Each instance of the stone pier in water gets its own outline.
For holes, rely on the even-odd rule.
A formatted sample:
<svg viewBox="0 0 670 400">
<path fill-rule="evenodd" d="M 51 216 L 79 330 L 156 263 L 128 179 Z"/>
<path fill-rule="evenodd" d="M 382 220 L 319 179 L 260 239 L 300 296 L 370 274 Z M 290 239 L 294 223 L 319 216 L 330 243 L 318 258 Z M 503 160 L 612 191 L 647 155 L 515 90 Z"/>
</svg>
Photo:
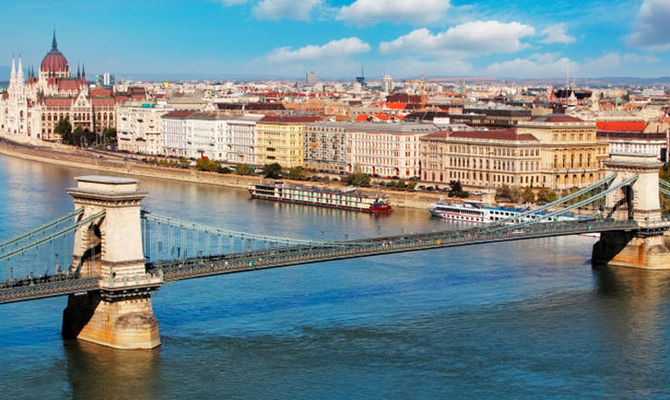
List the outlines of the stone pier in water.
<svg viewBox="0 0 670 400">
<path fill-rule="evenodd" d="M 605 213 L 617 219 L 634 219 L 641 228 L 635 232 L 605 232 L 601 234 L 601 239 L 594 245 L 592 258 L 593 266 L 610 266 L 646 269 L 670 269 L 670 250 L 665 244 L 663 235 L 668 229 L 668 223 L 662 221 L 659 194 L 659 170 L 662 164 L 654 155 L 636 154 L 612 154 L 605 164 L 609 170 L 618 174 L 612 185 L 619 183 L 635 175 L 640 176 L 632 185 L 623 187 L 621 191 L 610 193 L 606 198 Z"/>
<path fill-rule="evenodd" d="M 69 295 L 68 306 L 64 311 L 62 332 L 65 338 L 75 338 L 119 349 L 150 349 L 160 345 L 158 322 L 152 313 L 151 292 L 157 290 L 163 283 L 162 276 L 147 274 L 143 251 L 140 212 L 140 204 L 146 193 L 138 190 L 138 181 L 134 179 L 99 176 L 76 177 L 78 187 L 67 190 L 74 200 L 75 208 L 84 207 L 82 219 L 105 210 L 104 216 L 76 232 L 73 250 L 73 269 L 78 271 L 82 277 L 101 277 L 98 291 L 86 293 Z"/>
</svg>

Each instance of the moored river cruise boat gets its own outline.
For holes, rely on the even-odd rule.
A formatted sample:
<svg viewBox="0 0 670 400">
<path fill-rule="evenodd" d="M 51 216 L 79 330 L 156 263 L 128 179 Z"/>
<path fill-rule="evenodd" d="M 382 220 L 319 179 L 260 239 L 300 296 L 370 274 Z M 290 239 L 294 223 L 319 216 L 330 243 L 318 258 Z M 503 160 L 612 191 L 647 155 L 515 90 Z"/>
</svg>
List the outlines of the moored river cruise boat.
<svg viewBox="0 0 670 400">
<path fill-rule="evenodd" d="M 530 210 L 528 208 L 507 206 L 487 206 L 486 203 L 475 201 L 466 201 L 464 204 L 439 202 L 428 205 L 428 209 L 432 216 L 450 220 L 463 222 L 486 223 L 509 219 L 511 219 L 515 216 Z M 582 217 L 572 215 L 562 215 L 549 218 L 546 222 L 559 221 L 578 220 Z M 525 216 L 521 222 L 525 222 L 538 218 L 535 216 Z M 542 211 L 539 215 L 543 215 Z"/>
<path fill-rule="evenodd" d="M 392 208 L 385 196 L 379 195 L 373 196 L 361 193 L 354 188 L 339 189 L 323 187 L 289 185 L 279 182 L 265 183 L 261 182 L 250 186 L 248 190 L 252 198 L 279 201 L 289 203 L 302 204 L 379 214 L 392 212 Z"/>
</svg>

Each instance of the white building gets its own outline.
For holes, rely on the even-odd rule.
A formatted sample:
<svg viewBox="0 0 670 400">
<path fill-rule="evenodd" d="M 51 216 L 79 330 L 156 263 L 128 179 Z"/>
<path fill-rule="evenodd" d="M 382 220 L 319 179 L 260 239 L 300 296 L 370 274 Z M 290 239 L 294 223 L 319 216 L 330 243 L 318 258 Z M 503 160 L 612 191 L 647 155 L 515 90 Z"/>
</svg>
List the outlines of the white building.
<svg viewBox="0 0 670 400">
<path fill-rule="evenodd" d="M 259 114 L 247 114 L 241 117 L 233 118 L 227 120 L 227 139 L 225 143 L 227 155 L 226 161 L 233 163 L 245 163 L 254 165 L 257 163 L 256 154 L 256 148 L 257 144 L 256 135 L 256 123 L 264 116 Z"/>
<path fill-rule="evenodd" d="M 394 88 L 394 84 L 393 80 L 389 74 L 385 74 L 381 80 L 381 87 L 382 91 L 388 93 L 392 93 Z"/>
<path fill-rule="evenodd" d="M 347 129 L 347 150 L 349 154 L 348 172 L 358 171 L 383 177 L 398 177 L 404 179 L 415 177 L 420 177 L 421 169 L 420 163 L 421 159 L 420 137 L 438 131 L 437 127 L 433 124 L 423 123 L 352 123 Z"/>
<path fill-rule="evenodd" d="M 195 112 L 192 111 L 173 111 L 166 114 L 161 117 L 162 123 L 162 131 L 161 136 L 163 144 L 163 151 L 164 155 L 174 157 L 187 157 L 187 143 L 186 118 Z"/>
<path fill-rule="evenodd" d="M 117 107 L 117 129 L 118 149 L 130 152 L 151 155 L 161 155 L 165 152 L 163 150 L 162 133 L 162 116 L 173 110 L 164 103 L 148 103 L 130 102 Z"/>
<path fill-rule="evenodd" d="M 181 156 L 193 159 L 205 157 L 215 160 L 232 163 L 241 163 L 256 164 L 256 123 L 264 116 L 251 114 L 240 116 L 233 116 L 212 112 L 196 112 L 174 111 L 162 117 L 164 154 L 171 156 Z"/>
</svg>

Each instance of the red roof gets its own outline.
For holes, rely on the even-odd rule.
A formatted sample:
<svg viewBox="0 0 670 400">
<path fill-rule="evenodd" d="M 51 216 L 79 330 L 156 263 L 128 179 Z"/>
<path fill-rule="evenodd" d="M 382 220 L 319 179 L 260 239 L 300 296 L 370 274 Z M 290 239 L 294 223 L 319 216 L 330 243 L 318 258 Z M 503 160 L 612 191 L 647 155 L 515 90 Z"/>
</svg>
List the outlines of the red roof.
<svg viewBox="0 0 670 400">
<path fill-rule="evenodd" d="M 72 78 L 70 79 L 59 79 L 58 82 L 58 90 L 61 91 L 78 91 L 81 85 L 81 82 L 76 79 Z"/>
<path fill-rule="evenodd" d="M 421 139 L 426 139 L 441 138 L 445 138 L 449 137 L 450 133 L 451 132 L 445 131 L 438 131 L 436 132 L 435 132 L 422 136 Z"/>
<path fill-rule="evenodd" d="M 113 107 L 116 103 L 115 99 L 114 98 L 106 97 L 95 97 L 91 99 L 91 102 L 94 107 Z"/>
<path fill-rule="evenodd" d="M 401 110 L 405 109 L 406 105 L 406 103 L 404 102 L 385 102 L 387 103 L 383 103 L 380 105 L 384 106 L 389 109 Z"/>
<path fill-rule="evenodd" d="M 531 134 L 518 134 L 512 130 L 498 130 L 480 131 L 474 130 L 476 131 L 465 131 L 453 132 L 448 136 L 455 138 L 487 139 L 511 141 L 539 141 L 536 137 Z"/>
<path fill-rule="evenodd" d="M 183 111 L 179 110 L 181 111 L 173 111 L 166 114 L 162 117 L 182 118 L 188 117 L 189 116 L 194 113 L 196 112 L 194 111 Z"/>
<path fill-rule="evenodd" d="M 111 89 L 106 89 L 101 87 L 97 87 L 95 88 L 90 90 L 90 95 L 93 96 L 111 96 Z"/>
<path fill-rule="evenodd" d="M 363 122 L 367 121 L 373 117 L 378 119 L 381 120 L 387 121 L 392 119 L 396 119 L 400 120 L 404 118 L 404 116 L 398 116 L 380 113 L 376 113 L 374 114 L 360 114 L 356 117 L 356 121 Z"/>
<path fill-rule="evenodd" d="M 45 105 L 48 107 L 71 107 L 74 101 L 74 98 L 69 97 L 67 98 L 45 98 Z"/>
<path fill-rule="evenodd" d="M 644 131 L 646 128 L 646 123 L 642 121 L 597 121 L 596 124 L 598 130 L 603 131 Z"/>
<path fill-rule="evenodd" d="M 271 116 L 269 115 L 262 118 L 259 122 L 282 123 L 292 124 L 307 123 L 311 123 L 323 120 L 323 118 L 319 116 Z"/>
<path fill-rule="evenodd" d="M 62 53 L 58 49 L 54 48 L 45 56 L 42 62 L 40 67 L 40 71 L 48 73 L 65 72 L 69 70 L 68 62 Z"/>
</svg>

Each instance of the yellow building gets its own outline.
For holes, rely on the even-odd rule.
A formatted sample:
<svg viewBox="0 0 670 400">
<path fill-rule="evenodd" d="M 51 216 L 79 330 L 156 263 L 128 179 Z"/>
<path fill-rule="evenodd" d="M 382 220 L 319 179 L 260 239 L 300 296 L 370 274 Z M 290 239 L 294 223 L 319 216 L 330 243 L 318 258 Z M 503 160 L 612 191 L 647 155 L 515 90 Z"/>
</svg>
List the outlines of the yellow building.
<svg viewBox="0 0 670 400">
<path fill-rule="evenodd" d="M 603 178 L 605 174 L 603 162 L 608 156 L 608 142 L 597 139 L 595 122 L 590 122 L 565 115 L 553 114 L 537 117 L 532 120 L 519 122 L 517 128 L 518 134 L 531 134 L 540 141 L 541 167 L 541 180 L 538 185 L 554 189 L 569 189 L 575 187 L 584 187 Z"/>
<path fill-rule="evenodd" d="M 321 120 L 321 117 L 313 116 L 266 116 L 257 122 L 256 134 L 257 146 L 256 160 L 259 165 L 278 163 L 283 167 L 290 168 L 303 165 L 304 128 L 307 125 Z"/>
</svg>

